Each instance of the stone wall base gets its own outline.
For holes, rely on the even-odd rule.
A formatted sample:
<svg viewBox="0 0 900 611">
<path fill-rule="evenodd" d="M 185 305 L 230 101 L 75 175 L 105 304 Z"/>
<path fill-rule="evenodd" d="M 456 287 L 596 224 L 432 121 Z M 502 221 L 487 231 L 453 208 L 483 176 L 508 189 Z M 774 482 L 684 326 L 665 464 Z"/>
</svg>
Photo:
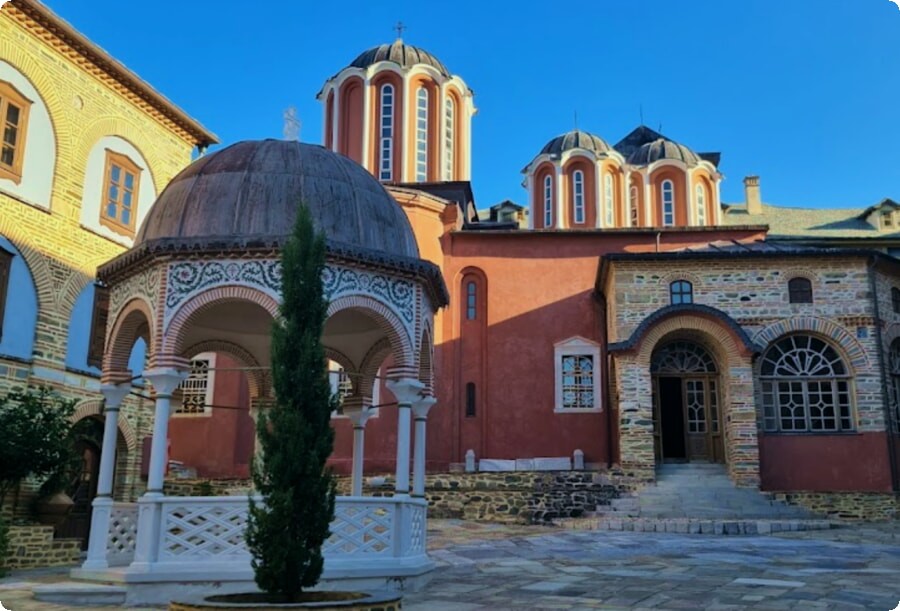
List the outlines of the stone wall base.
<svg viewBox="0 0 900 611">
<path fill-rule="evenodd" d="M 52 526 L 36 525 L 26 526 L 9 526 L 9 549 L 7 558 L 1 560 L 5 568 L 16 569 L 23 569 L 77 564 L 81 554 L 81 541 L 77 539 L 53 539 L 54 530 Z"/>
<path fill-rule="evenodd" d="M 817 514 L 839 519 L 873 521 L 895 519 L 900 517 L 900 496 L 896 493 L 862 492 L 845 491 L 837 492 L 778 492 L 768 493 L 775 499 L 803 507 Z"/>
</svg>

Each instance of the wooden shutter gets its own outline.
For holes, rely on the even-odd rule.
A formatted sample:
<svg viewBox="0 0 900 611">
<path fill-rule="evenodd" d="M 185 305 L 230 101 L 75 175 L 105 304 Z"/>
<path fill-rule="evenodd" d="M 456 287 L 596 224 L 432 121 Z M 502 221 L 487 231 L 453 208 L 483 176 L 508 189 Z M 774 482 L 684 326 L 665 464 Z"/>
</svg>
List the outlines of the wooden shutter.
<svg viewBox="0 0 900 611">
<path fill-rule="evenodd" d="M 109 311 L 109 288 L 97 282 L 95 285 L 94 297 L 88 355 L 87 361 L 89 366 L 102 369 L 102 365 L 105 345 L 105 336 Z"/>
</svg>

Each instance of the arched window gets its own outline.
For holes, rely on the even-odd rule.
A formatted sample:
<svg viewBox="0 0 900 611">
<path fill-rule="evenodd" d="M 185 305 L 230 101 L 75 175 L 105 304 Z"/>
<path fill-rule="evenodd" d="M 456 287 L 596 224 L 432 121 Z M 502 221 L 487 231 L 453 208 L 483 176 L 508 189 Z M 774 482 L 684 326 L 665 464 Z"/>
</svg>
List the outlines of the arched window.
<svg viewBox="0 0 900 611">
<path fill-rule="evenodd" d="M 671 283 L 670 286 L 670 300 L 672 305 L 687 304 L 693 303 L 693 291 L 691 282 L 684 280 L 679 280 Z"/>
<path fill-rule="evenodd" d="M 550 175 L 547 175 L 544 180 L 544 196 L 543 200 L 544 204 L 544 227 L 549 228 L 552 224 L 552 216 L 553 194 L 552 179 Z"/>
<path fill-rule="evenodd" d="M 890 371 L 890 386 L 889 386 L 894 432 L 900 432 L 900 338 L 893 340 L 890 346 L 890 357 L 889 361 Z"/>
<path fill-rule="evenodd" d="M 573 174 L 573 188 L 574 210 L 574 222 L 578 224 L 583 224 L 585 220 L 584 191 L 584 173 L 580 170 L 576 170 Z"/>
<path fill-rule="evenodd" d="M 706 224 L 706 198 L 705 189 L 703 185 L 698 184 L 695 189 L 696 195 L 697 221 L 698 225 L 705 226 Z"/>
<path fill-rule="evenodd" d="M 445 155 L 444 180 L 449 181 L 453 180 L 454 152 L 454 137 L 455 113 L 454 102 L 449 96 L 445 101 Z"/>
<path fill-rule="evenodd" d="M 477 317 L 477 286 L 475 281 L 469 281 L 466 286 L 466 320 L 475 320 Z"/>
<path fill-rule="evenodd" d="M 470 382 L 466 384 L 466 400 L 465 413 L 466 417 L 476 417 L 476 387 L 474 382 Z"/>
<path fill-rule="evenodd" d="M 666 226 L 674 226 L 674 186 L 672 180 L 663 180 L 661 187 L 662 191 L 663 225 Z"/>
<path fill-rule="evenodd" d="M 416 181 L 427 181 L 428 159 L 428 91 L 423 87 L 419 87 L 417 92 L 416 137 Z"/>
<path fill-rule="evenodd" d="M 629 203 L 630 223 L 633 228 L 639 225 L 639 213 L 638 190 L 636 186 L 631 186 L 629 193 Z"/>
<path fill-rule="evenodd" d="M 894 313 L 900 314 L 900 289 L 893 287 L 891 290 L 892 308 Z"/>
<path fill-rule="evenodd" d="M 393 159 L 394 89 L 393 85 L 389 84 L 384 84 L 381 89 L 381 122 L 380 159 L 379 163 L 380 171 L 380 179 L 384 181 L 388 181 L 392 180 Z"/>
<path fill-rule="evenodd" d="M 608 173 L 604 175 L 604 199 L 606 222 L 606 227 L 613 227 L 615 223 L 614 210 L 613 177 Z"/>
<path fill-rule="evenodd" d="M 790 303 L 813 303 L 813 294 L 811 281 L 808 278 L 798 277 L 788 281 L 789 299 Z"/>
<path fill-rule="evenodd" d="M 765 431 L 798 432 L 828 432 L 852 430 L 850 375 L 843 361 L 835 349 L 821 339 L 807 335 L 789 335 L 771 345 L 763 355 L 760 372 Z"/>
<path fill-rule="evenodd" d="M 0 81 L 0 127 L 3 133 L 3 137 L 0 143 L 0 178 L 5 178 L 11 180 L 16 184 L 21 183 L 25 144 L 25 134 L 31 102 L 14 87 L 11 83 Z"/>
</svg>

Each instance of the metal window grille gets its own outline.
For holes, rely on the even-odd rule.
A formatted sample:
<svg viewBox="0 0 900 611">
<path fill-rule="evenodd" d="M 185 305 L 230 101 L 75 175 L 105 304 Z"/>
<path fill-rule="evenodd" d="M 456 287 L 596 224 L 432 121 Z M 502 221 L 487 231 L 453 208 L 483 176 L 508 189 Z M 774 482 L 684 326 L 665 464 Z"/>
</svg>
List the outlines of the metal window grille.
<svg viewBox="0 0 900 611">
<path fill-rule="evenodd" d="M 191 368 L 189 376 L 184 380 L 180 386 L 182 397 L 181 405 L 176 409 L 176 413 L 183 414 L 204 414 L 207 409 L 207 401 L 210 361 L 206 359 L 196 359 L 191 361 Z"/>
<path fill-rule="evenodd" d="M 566 355 L 562 357 L 562 392 L 563 408 L 584 408 L 589 409 L 595 407 L 594 392 L 594 358 L 590 355 Z"/>
</svg>

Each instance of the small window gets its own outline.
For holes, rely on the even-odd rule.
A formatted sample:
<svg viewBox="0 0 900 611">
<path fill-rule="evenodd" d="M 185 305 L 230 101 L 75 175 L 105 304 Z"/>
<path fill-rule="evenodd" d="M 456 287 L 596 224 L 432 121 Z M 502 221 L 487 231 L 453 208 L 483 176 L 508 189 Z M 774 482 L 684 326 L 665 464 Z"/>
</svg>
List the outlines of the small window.
<svg viewBox="0 0 900 611">
<path fill-rule="evenodd" d="M 693 291 L 691 282 L 684 280 L 681 280 L 670 283 L 670 297 L 672 305 L 689 304 L 693 303 Z"/>
<path fill-rule="evenodd" d="M 663 226 L 674 226 L 674 186 L 672 180 L 665 180 L 662 184 L 663 221 Z"/>
<path fill-rule="evenodd" d="M 894 313 L 900 314 L 900 289 L 893 287 L 891 290 L 892 308 Z"/>
<path fill-rule="evenodd" d="M 594 390 L 595 363 L 592 355 L 580 354 L 582 355 L 562 355 L 562 409 L 590 409 L 595 407 Z"/>
<path fill-rule="evenodd" d="M 701 226 L 706 226 L 706 199 L 705 188 L 701 185 L 696 185 L 696 191 L 697 223 Z"/>
<path fill-rule="evenodd" d="M 182 415 L 203 415 L 211 413 L 213 398 L 213 390 L 212 371 L 214 367 L 214 354 L 200 354 L 191 361 L 191 367 L 189 375 L 180 385 L 181 399 L 180 405 L 176 408 L 175 413 Z"/>
<path fill-rule="evenodd" d="M 134 236 L 140 176 L 140 168 L 126 156 L 107 150 L 104 186 L 102 196 L 100 220 L 101 224 L 121 233 Z"/>
<path fill-rule="evenodd" d="M 893 227 L 893 211 L 887 211 L 882 213 L 881 217 L 882 221 L 882 227 Z"/>
<path fill-rule="evenodd" d="M 2 142 L 0 142 L 0 178 L 6 178 L 17 184 L 21 182 L 28 114 L 31 103 L 9 83 L 0 81 L 0 128 L 2 128 Z"/>
<path fill-rule="evenodd" d="M 445 161 L 444 180 L 449 181 L 453 180 L 454 156 L 454 141 L 455 113 L 454 102 L 449 96 L 445 101 L 445 152 L 446 156 Z"/>
<path fill-rule="evenodd" d="M 584 191 L 584 173 L 580 170 L 578 170 L 573 173 L 573 187 L 574 209 L 574 222 L 578 224 L 583 224 L 585 220 Z"/>
<path fill-rule="evenodd" d="M 813 303 L 813 294 L 811 281 L 806 278 L 793 278 L 788 282 L 789 296 L 790 303 Z"/>
<path fill-rule="evenodd" d="M 422 182 L 427 181 L 428 168 L 428 92 L 424 87 L 420 87 L 417 92 L 416 137 L 416 180 Z"/>
<path fill-rule="evenodd" d="M 3 321 L 5 313 L 5 309 L 8 293 L 9 281 L 13 254 L 0 247 L 0 338 L 2 338 L 3 325 Z"/>
<path fill-rule="evenodd" d="M 606 222 L 607 227 L 613 227 L 615 223 L 614 206 L 613 177 L 608 172 L 604 177 L 604 199 Z"/>
<path fill-rule="evenodd" d="M 477 316 L 477 308 L 476 304 L 477 294 L 477 284 L 473 281 L 468 281 L 466 289 L 466 316 L 467 320 L 475 320 Z"/>
<path fill-rule="evenodd" d="M 380 166 L 380 178 L 383 182 L 392 180 L 393 158 L 393 131 L 394 87 L 390 84 L 384 84 L 381 89 L 381 117 Z"/>
<path fill-rule="evenodd" d="M 466 402 L 465 413 L 466 417 L 476 417 L 476 387 L 474 383 L 470 382 L 466 384 Z"/>
<path fill-rule="evenodd" d="M 639 223 L 639 214 L 638 191 L 637 186 L 633 186 L 630 188 L 629 201 L 630 221 L 630 225 L 635 228 Z"/>
<path fill-rule="evenodd" d="M 551 227 L 552 223 L 552 212 L 553 196 L 552 179 L 550 175 L 547 175 L 544 180 L 544 227 L 547 228 Z"/>
</svg>

